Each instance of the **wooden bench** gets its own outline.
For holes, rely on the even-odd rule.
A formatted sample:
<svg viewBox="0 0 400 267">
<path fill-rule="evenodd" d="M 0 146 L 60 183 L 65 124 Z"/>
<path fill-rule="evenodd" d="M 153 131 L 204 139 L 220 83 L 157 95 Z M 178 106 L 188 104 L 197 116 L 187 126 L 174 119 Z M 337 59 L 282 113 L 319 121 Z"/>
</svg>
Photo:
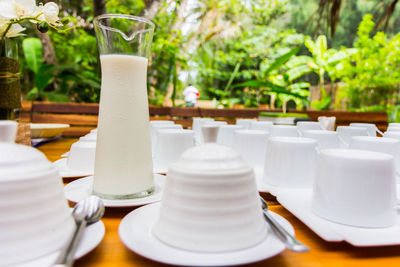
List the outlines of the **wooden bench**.
<svg viewBox="0 0 400 267">
<path fill-rule="evenodd" d="M 24 102 L 21 117 L 23 120 L 35 123 L 64 123 L 72 125 L 69 129 L 64 132 L 63 136 L 80 136 L 84 135 L 97 126 L 99 105 L 86 103 L 60 103 L 38 102 Z M 238 118 L 258 118 L 260 112 L 281 112 L 281 110 L 271 110 L 251 108 L 243 109 L 224 109 L 202 108 L 176 107 L 162 107 L 150 106 L 149 110 L 150 120 L 173 120 L 177 123 L 182 124 L 184 128 L 190 128 L 192 124 L 192 117 L 211 117 L 217 120 L 224 120 L 232 124 Z M 388 115 L 384 112 L 358 112 L 336 111 L 294 111 L 290 110 L 289 113 L 307 113 L 311 120 L 316 121 L 319 116 L 335 116 L 337 125 L 347 125 L 352 122 L 375 123 L 381 131 L 386 130 L 388 122 Z"/>
</svg>

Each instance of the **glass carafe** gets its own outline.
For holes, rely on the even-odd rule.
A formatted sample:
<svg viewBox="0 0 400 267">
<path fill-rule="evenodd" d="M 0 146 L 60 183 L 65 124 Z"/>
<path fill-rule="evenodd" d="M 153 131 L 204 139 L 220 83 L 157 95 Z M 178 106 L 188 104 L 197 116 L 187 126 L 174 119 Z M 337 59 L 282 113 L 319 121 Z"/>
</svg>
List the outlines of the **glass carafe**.
<svg viewBox="0 0 400 267">
<path fill-rule="evenodd" d="M 149 196 L 154 190 L 154 186 L 149 125 L 149 116 L 147 90 L 147 72 L 148 60 L 155 25 L 150 21 L 143 18 L 127 15 L 106 14 L 98 16 L 94 20 L 95 30 L 100 54 L 101 70 L 102 75 L 95 163 L 93 189 L 94 194 L 106 199 L 126 199 Z"/>
</svg>

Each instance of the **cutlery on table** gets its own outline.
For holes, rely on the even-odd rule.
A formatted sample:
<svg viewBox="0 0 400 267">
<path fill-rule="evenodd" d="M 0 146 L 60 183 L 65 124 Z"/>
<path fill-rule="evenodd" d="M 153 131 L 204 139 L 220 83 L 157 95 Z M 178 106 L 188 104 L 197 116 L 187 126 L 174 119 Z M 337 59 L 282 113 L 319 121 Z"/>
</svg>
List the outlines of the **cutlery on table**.
<svg viewBox="0 0 400 267">
<path fill-rule="evenodd" d="M 296 239 L 295 237 L 288 232 L 269 214 L 268 210 L 268 206 L 265 200 L 260 196 L 264 216 L 268 224 L 269 224 L 276 235 L 285 245 L 289 250 L 297 252 L 305 252 L 309 251 L 309 248 Z"/>
<path fill-rule="evenodd" d="M 72 213 L 76 223 L 76 228 L 74 233 L 69 242 L 62 250 L 53 267 L 71 267 L 74 262 L 74 256 L 80 241 L 82 239 L 83 233 L 87 225 L 94 223 L 100 220 L 104 213 L 104 204 L 102 200 L 96 196 L 90 196 L 78 202 L 75 206 Z"/>
</svg>

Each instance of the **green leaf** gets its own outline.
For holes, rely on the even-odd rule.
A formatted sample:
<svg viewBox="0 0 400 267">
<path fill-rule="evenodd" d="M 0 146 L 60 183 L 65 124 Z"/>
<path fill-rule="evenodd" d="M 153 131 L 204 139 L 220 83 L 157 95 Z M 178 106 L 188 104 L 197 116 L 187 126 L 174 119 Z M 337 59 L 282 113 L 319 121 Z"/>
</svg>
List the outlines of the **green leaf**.
<svg viewBox="0 0 400 267">
<path fill-rule="evenodd" d="M 298 53 L 300 49 L 300 47 L 297 47 L 293 49 L 279 57 L 268 67 L 264 74 L 266 76 L 268 76 L 269 73 L 274 70 L 277 69 L 289 61 L 291 57 Z"/>
<path fill-rule="evenodd" d="M 53 80 L 53 67 L 54 66 L 45 64 L 40 66 L 38 73 L 36 73 L 35 78 L 35 84 L 39 91 L 41 91 L 51 84 Z"/>
<path fill-rule="evenodd" d="M 297 66 L 299 67 L 292 68 L 287 71 L 287 73 L 289 77 L 289 81 L 292 81 L 302 76 L 311 72 L 312 71 L 307 65 L 303 65 L 301 66 Z"/>
<path fill-rule="evenodd" d="M 316 110 L 326 110 L 328 109 L 331 102 L 331 97 L 324 97 L 321 101 L 317 100 L 315 100 L 311 102 L 311 106 Z"/>
<path fill-rule="evenodd" d="M 25 100 L 37 100 L 37 97 L 39 92 L 37 87 L 34 87 L 34 88 L 30 90 L 27 94 L 25 98 L 27 99 Z"/>
<path fill-rule="evenodd" d="M 26 63 L 29 69 L 33 71 L 36 75 L 39 71 L 40 67 L 43 63 L 42 50 L 42 45 L 41 41 L 37 38 L 29 37 L 31 38 L 28 38 L 24 39 L 22 44 L 25 60 L 26 58 Z"/>
<path fill-rule="evenodd" d="M 64 94 L 62 94 L 54 92 L 44 92 L 43 95 L 45 95 L 48 100 L 52 102 L 68 102 L 71 100 Z"/>
<path fill-rule="evenodd" d="M 270 92 L 274 92 L 280 94 L 285 94 L 294 96 L 304 100 L 308 99 L 307 98 L 307 97 L 297 93 L 289 91 L 285 87 L 277 85 L 267 81 L 250 81 L 235 85 L 234 87 L 253 87 L 268 88 L 266 89 Z"/>
<path fill-rule="evenodd" d="M 348 57 L 357 52 L 358 52 L 358 49 L 354 48 L 350 49 L 348 49 L 341 51 L 339 51 L 335 53 L 327 60 L 327 64 L 333 64 L 343 60 L 344 59 Z"/>
<path fill-rule="evenodd" d="M 232 73 L 228 82 L 224 90 L 225 91 L 227 91 L 231 85 L 239 70 L 241 64 L 242 63 L 238 62 L 235 67 L 233 72 Z"/>
</svg>

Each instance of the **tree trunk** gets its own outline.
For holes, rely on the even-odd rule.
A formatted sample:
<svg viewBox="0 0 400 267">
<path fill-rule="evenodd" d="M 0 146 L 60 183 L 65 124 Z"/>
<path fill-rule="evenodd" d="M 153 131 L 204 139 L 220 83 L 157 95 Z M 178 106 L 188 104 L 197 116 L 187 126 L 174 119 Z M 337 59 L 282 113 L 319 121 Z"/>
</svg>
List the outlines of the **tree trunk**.
<svg viewBox="0 0 400 267">
<path fill-rule="evenodd" d="M 94 16 L 99 16 L 97 15 L 105 14 L 107 12 L 106 9 L 106 4 L 105 0 L 94 0 L 93 2 Z"/>
<path fill-rule="evenodd" d="M 43 50 L 43 57 L 45 62 L 49 64 L 56 65 L 57 65 L 57 59 L 55 53 L 55 51 L 48 33 L 41 33 L 40 31 L 36 30 L 37 35 L 41 41 L 42 42 Z"/>
<path fill-rule="evenodd" d="M 161 4 L 161 0 L 146 0 L 148 1 L 144 1 L 146 6 L 146 8 L 141 12 L 140 16 L 144 16 L 146 18 L 150 20 L 154 19 L 158 12 Z"/>
</svg>

